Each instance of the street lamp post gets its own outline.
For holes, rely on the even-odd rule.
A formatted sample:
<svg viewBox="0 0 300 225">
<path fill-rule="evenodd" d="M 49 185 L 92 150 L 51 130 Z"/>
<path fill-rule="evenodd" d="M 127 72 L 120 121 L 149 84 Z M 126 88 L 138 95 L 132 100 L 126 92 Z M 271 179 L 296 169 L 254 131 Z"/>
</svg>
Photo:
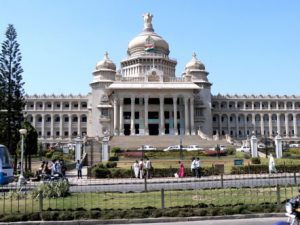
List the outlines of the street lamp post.
<svg viewBox="0 0 300 225">
<path fill-rule="evenodd" d="M 20 186 L 25 183 L 24 173 L 23 169 L 23 165 L 24 149 L 24 136 L 26 135 L 27 131 L 26 129 L 20 129 L 19 131 L 21 135 L 21 160 L 20 171 L 20 175 L 18 181 L 18 186 Z"/>
</svg>

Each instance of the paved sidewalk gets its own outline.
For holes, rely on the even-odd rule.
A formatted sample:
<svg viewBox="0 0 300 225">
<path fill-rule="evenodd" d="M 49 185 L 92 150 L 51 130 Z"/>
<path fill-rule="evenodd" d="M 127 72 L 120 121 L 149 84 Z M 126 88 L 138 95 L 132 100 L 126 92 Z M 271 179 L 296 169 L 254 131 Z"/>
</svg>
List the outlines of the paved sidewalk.
<svg viewBox="0 0 300 225">
<path fill-rule="evenodd" d="M 224 179 L 225 180 L 232 180 L 255 179 L 259 179 L 268 178 L 272 179 L 283 178 L 295 178 L 296 175 L 296 180 L 300 180 L 300 173 L 293 174 L 295 173 L 278 173 L 276 174 L 256 174 L 226 175 L 220 176 L 222 175 L 202 176 L 201 178 L 189 177 L 180 178 L 172 177 L 164 177 L 147 179 L 147 183 L 171 183 L 190 182 L 213 181 Z M 83 167 L 82 172 L 83 178 L 78 180 L 77 175 L 77 171 L 73 170 L 67 171 L 66 175 L 71 185 L 93 185 L 100 184 L 104 185 L 111 184 L 129 184 L 144 183 L 144 179 L 130 178 L 87 178 L 87 167 Z"/>
</svg>

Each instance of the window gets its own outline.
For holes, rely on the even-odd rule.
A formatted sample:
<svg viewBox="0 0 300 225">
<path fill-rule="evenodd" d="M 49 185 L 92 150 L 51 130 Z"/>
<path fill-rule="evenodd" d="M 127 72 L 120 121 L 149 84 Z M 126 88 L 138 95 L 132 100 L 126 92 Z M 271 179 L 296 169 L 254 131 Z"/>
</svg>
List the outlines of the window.
<svg viewBox="0 0 300 225">
<path fill-rule="evenodd" d="M 81 118 L 81 122 L 87 122 L 87 117 L 86 116 L 82 116 Z"/>
<path fill-rule="evenodd" d="M 102 109 L 101 111 L 101 115 L 105 117 L 108 117 L 109 116 L 108 109 Z"/>
<path fill-rule="evenodd" d="M 87 108 L 87 102 L 82 102 L 81 105 L 82 108 Z"/>
<path fill-rule="evenodd" d="M 66 132 L 65 130 L 64 135 L 64 136 L 68 136 L 69 135 L 67 130 Z"/>
<path fill-rule="evenodd" d="M 64 122 L 69 122 L 69 117 L 64 117 Z"/>
<path fill-rule="evenodd" d="M 56 136 L 59 137 L 60 136 L 60 132 L 58 131 L 56 131 Z"/>
<path fill-rule="evenodd" d="M 72 122 L 78 122 L 78 117 L 76 116 L 72 118 Z"/>
</svg>

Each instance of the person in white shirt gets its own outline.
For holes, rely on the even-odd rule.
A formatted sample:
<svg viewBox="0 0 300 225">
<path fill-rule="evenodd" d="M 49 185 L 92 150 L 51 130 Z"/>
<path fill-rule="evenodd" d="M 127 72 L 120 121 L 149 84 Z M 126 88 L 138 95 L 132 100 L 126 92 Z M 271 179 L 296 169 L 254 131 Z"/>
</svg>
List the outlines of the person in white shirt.
<svg viewBox="0 0 300 225">
<path fill-rule="evenodd" d="M 143 179 L 144 177 L 144 173 L 145 165 L 143 160 L 142 158 L 139 162 L 139 175 L 140 179 Z"/>
<path fill-rule="evenodd" d="M 136 160 L 133 165 L 133 169 L 135 177 L 138 178 L 139 176 L 139 164 L 138 160 Z"/>
<path fill-rule="evenodd" d="M 196 174 L 196 160 L 194 156 L 192 159 L 191 168 L 192 176 L 194 176 L 195 178 Z"/>
<path fill-rule="evenodd" d="M 148 179 L 152 178 L 152 164 L 150 160 L 148 159 L 150 158 L 146 158 L 145 166 L 146 172 L 146 176 Z"/>
</svg>

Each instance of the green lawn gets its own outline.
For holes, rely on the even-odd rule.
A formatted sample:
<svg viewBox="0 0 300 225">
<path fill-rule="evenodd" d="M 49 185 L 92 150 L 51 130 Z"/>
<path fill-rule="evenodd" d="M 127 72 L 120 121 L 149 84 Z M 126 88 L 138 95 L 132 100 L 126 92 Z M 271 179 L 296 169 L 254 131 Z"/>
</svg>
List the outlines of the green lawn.
<svg viewBox="0 0 300 225">
<path fill-rule="evenodd" d="M 201 203 L 209 205 L 220 206 L 242 204 L 247 204 L 276 203 L 278 199 L 276 195 L 277 191 L 275 187 L 270 187 L 266 188 L 244 188 L 238 189 L 234 188 L 226 189 L 210 189 L 184 190 L 164 191 L 164 203 L 166 208 L 190 205 L 197 205 Z M 153 192 L 133 193 L 73 193 L 69 197 L 61 198 L 43 199 L 43 210 L 52 209 L 74 209 L 83 208 L 88 210 L 93 208 L 110 209 L 120 209 L 143 208 L 150 207 L 161 208 L 162 204 L 161 191 L 157 191 Z M 30 195 L 27 195 L 26 198 L 17 199 L 11 198 L 0 198 L 0 214 L 4 213 L 31 212 L 37 212 L 39 208 L 39 201 L 32 199 Z M 281 202 L 297 194 L 298 188 L 296 187 L 280 187 L 280 200 Z"/>
</svg>

